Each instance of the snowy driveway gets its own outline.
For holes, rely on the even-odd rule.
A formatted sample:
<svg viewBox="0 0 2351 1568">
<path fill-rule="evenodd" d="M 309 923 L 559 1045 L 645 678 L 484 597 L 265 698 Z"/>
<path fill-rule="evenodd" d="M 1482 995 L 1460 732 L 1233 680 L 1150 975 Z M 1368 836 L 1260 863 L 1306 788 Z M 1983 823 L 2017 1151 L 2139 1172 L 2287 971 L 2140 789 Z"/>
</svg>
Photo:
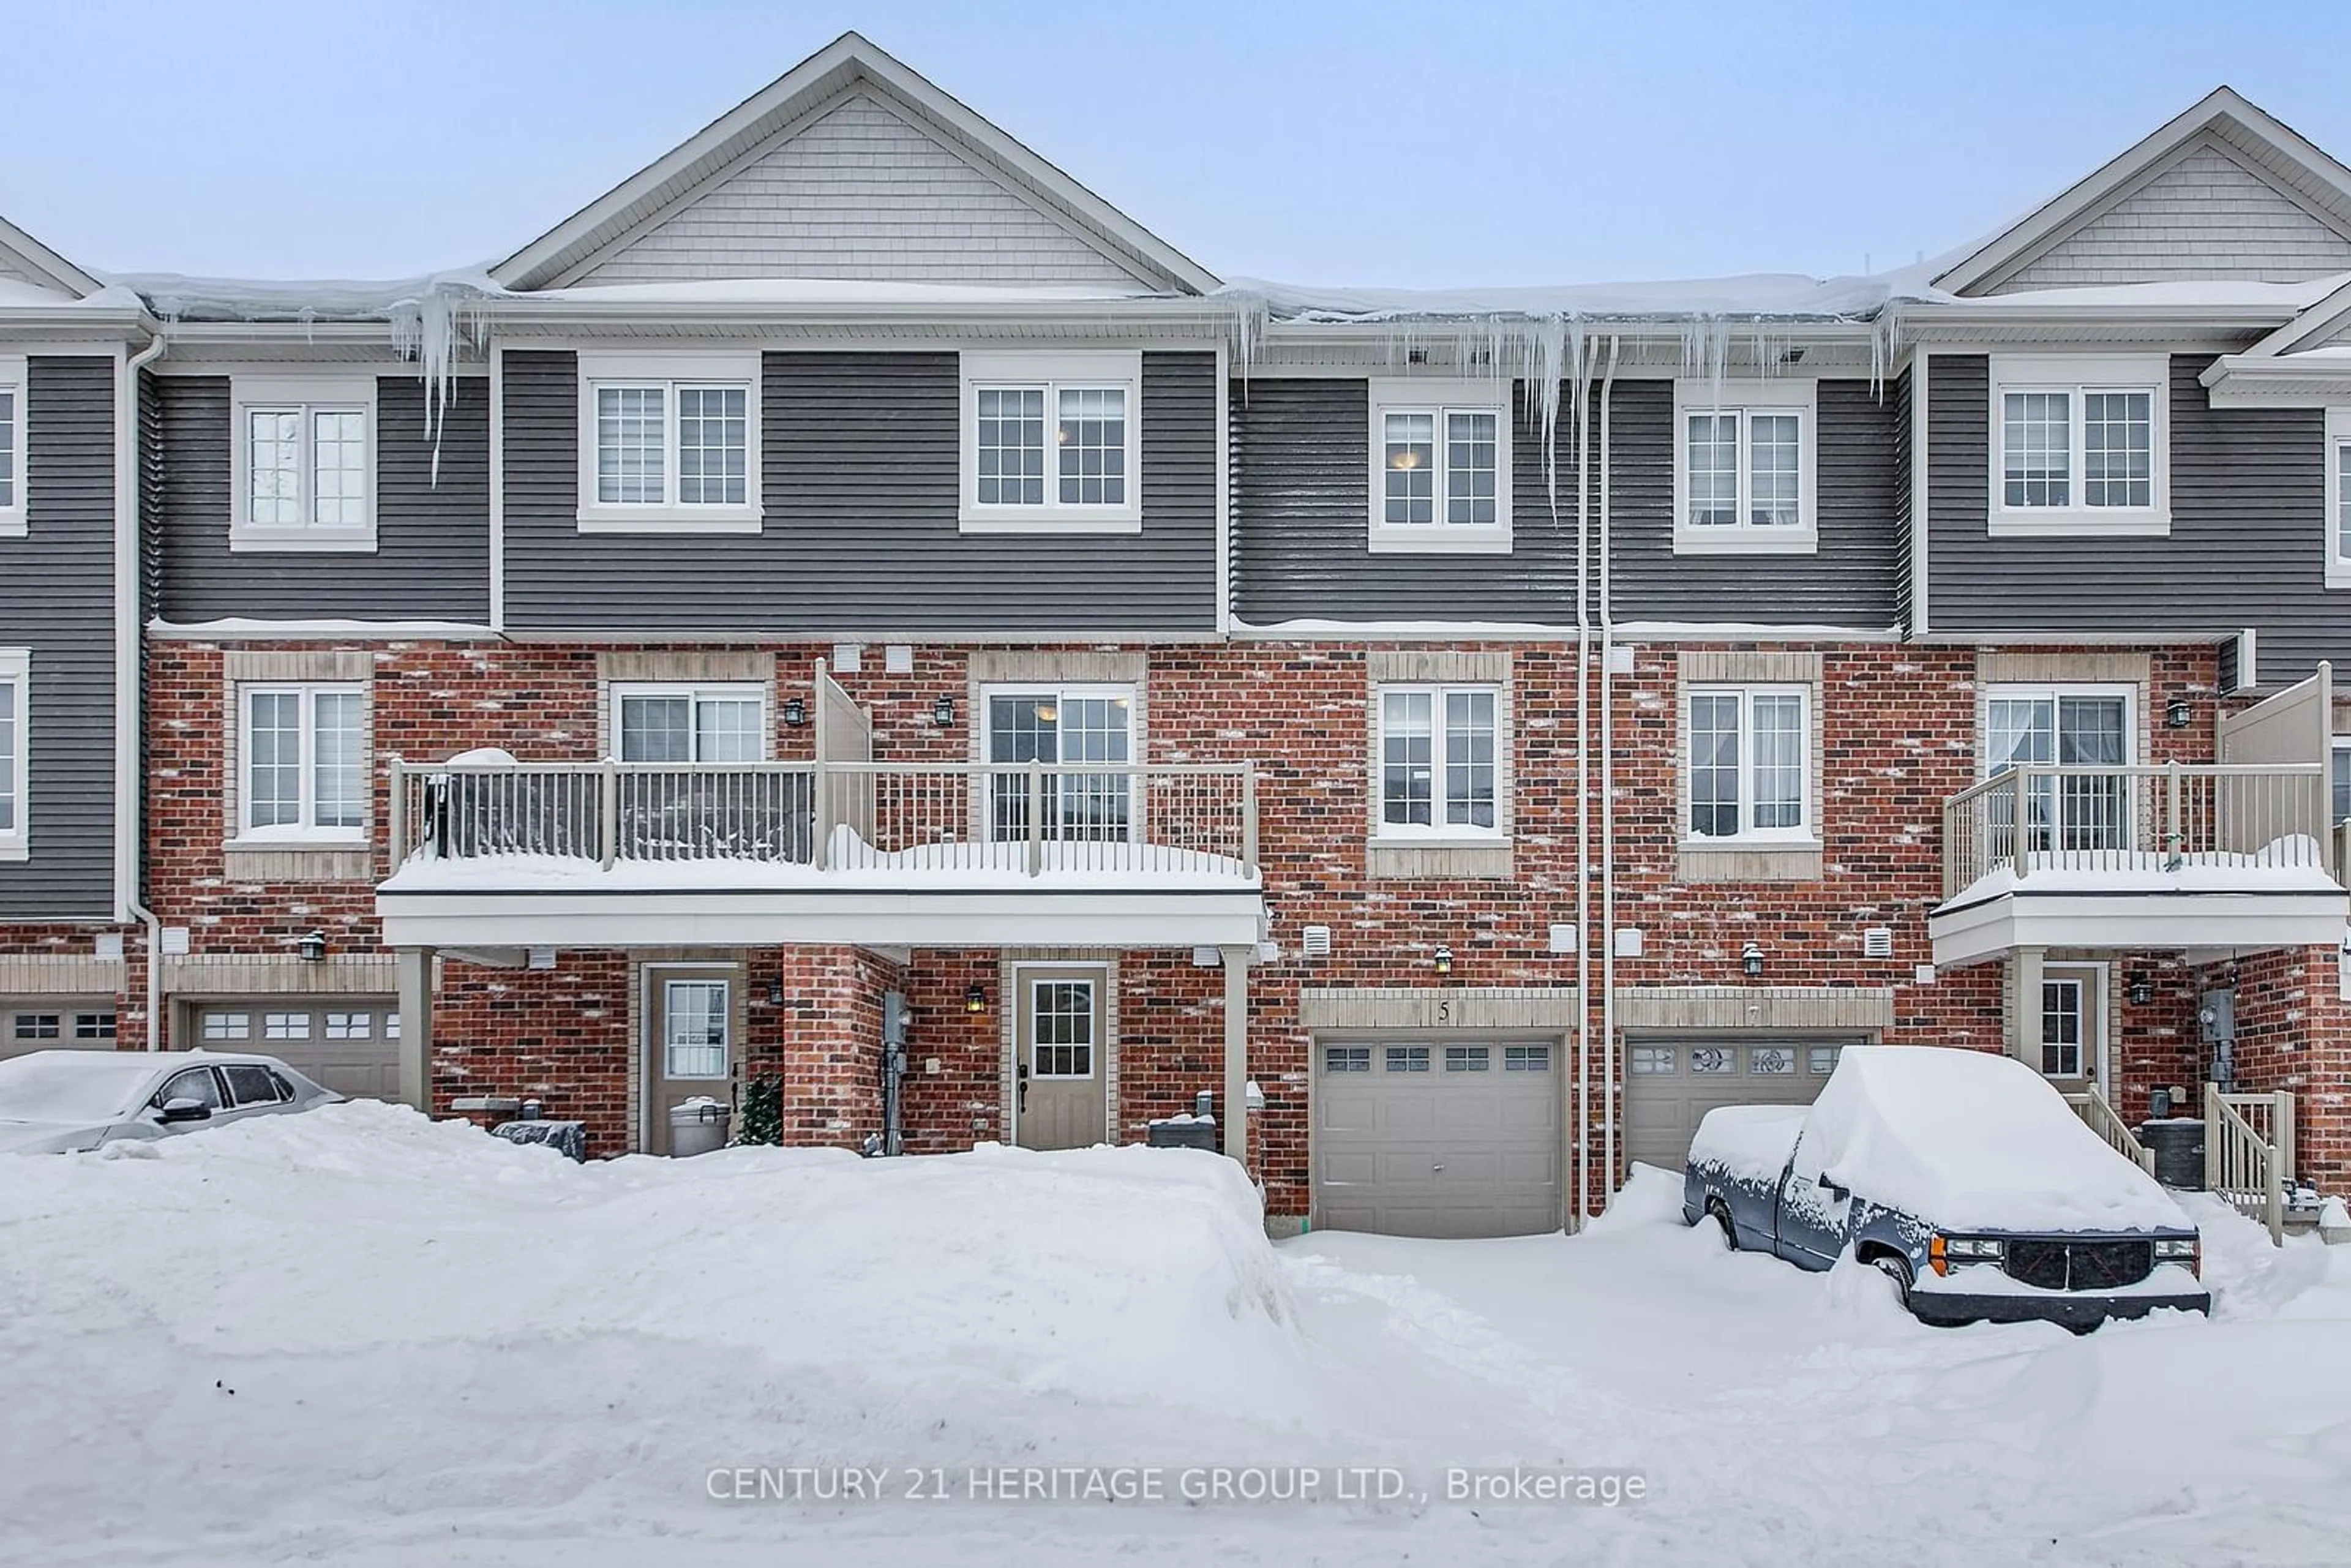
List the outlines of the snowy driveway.
<svg viewBox="0 0 2351 1568">
<path fill-rule="evenodd" d="M 2242 1222 L 2214 1215 L 2207 1232 L 2220 1317 L 2116 1325 L 2084 1340 L 2039 1325 L 1930 1332 L 1897 1314 L 1868 1274 L 1807 1276 L 1677 1224 L 1670 1182 L 1636 1189 L 1585 1238 L 1442 1244 L 1332 1234 L 1268 1247 L 1234 1167 L 1214 1157 L 1128 1150 L 877 1162 L 776 1150 L 580 1166 L 381 1106 L 361 1105 L 183 1137 L 136 1154 L 0 1164 L 0 1561 L 52 1563 L 772 1563 L 845 1558 L 882 1563 L 2341 1563 L 2351 1511 L 2351 1250 L 2303 1242 L 2278 1253 Z M 1646 1496 L 1617 1505 L 1448 1500 L 1448 1471 L 1499 1477 L 1639 1477 Z M 1154 1479 L 1162 1497 L 1003 1497 L 1004 1490 L 1141 1490 Z M 1236 1494 L 1318 1482 L 1309 1500 L 1208 1496 L 1220 1475 Z M 840 1497 L 847 1469 L 878 1472 L 862 1497 Z"/>
</svg>

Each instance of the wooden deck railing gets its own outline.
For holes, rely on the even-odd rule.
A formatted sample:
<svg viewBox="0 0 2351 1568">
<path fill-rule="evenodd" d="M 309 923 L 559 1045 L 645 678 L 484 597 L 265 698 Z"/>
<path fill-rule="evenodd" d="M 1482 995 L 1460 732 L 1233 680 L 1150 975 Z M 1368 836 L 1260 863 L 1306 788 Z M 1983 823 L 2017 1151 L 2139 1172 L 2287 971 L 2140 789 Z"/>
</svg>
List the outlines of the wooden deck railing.
<svg viewBox="0 0 2351 1568">
<path fill-rule="evenodd" d="M 2294 1155 L 2294 1105 L 2291 1092 L 2225 1093 L 2216 1085 L 2207 1084 L 2205 1098 L 2206 1187 L 2267 1228 L 2274 1243 L 2283 1240 L 2285 1197 L 2293 1176 Z"/>
<path fill-rule="evenodd" d="M 2153 1154 L 2139 1141 L 2134 1130 L 2109 1103 L 2095 1084 L 2086 1084 L 2081 1092 L 2065 1094 L 2065 1098 L 2090 1128 L 2103 1138 L 2111 1147 L 2151 1174 L 2154 1168 Z"/>
</svg>

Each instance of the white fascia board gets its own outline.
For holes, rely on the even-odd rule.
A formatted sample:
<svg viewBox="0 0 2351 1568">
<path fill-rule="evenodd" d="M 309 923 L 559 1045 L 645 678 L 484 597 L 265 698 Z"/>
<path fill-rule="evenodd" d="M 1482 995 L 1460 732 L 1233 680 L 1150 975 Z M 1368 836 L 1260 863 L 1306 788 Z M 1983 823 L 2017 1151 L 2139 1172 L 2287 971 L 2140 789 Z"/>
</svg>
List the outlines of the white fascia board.
<svg viewBox="0 0 2351 1568">
<path fill-rule="evenodd" d="M 83 298 L 101 291 L 103 283 L 5 218 L 0 218 L 0 252 L 15 256 L 23 270 L 37 275 L 47 284 Z"/>
<path fill-rule="evenodd" d="M 579 947 L 756 946 L 801 943 L 957 948 L 1071 946 L 1164 948 L 1256 944 L 1263 917 L 1263 897 L 1254 891 L 1196 894 L 1097 891 L 1082 893 L 1004 892 L 946 896 L 934 891 L 841 893 L 463 894 L 378 894 L 386 946 L 472 947 L 517 946 Z"/>
<path fill-rule="evenodd" d="M 2344 893 L 2147 894 L 2115 895 L 2007 894 L 1951 912 L 1928 916 L 1934 959 L 1938 967 L 1981 962 L 2020 948 L 2084 948 L 2142 951 L 2221 947 L 2241 951 L 2303 946 L 2332 946 L 2342 941 L 2347 902 Z"/>
</svg>

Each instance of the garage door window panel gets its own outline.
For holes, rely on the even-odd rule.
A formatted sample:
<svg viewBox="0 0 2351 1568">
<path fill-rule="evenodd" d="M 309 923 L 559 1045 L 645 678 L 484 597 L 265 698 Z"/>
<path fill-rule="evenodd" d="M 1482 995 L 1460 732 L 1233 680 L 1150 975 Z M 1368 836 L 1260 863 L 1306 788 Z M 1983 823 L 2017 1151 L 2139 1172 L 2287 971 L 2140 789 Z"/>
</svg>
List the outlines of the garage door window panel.
<svg viewBox="0 0 2351 1568">
<path fill-rule="evenodd" d="M 1551 1049 L 1548 1045 L 1531 1046 L 1510 1046 L 1505 1048 L 1505 1070 L 1511 1071 L 1548 1072 L 1552 1069 Z"/>
<path fill-rule="evenodd" d="M 1431 1060 L 1430 1049 L 1426 1047 L 1389 1046 L 1385 1052 L 1386 1071 L 1392 1073 L 1404 1072 L 1425 1073 L 1430 1071 Z"/>
<path fill-rule="evenodd" d="M 1329 1073 L 1368 1073 L 1371 1070 L 1371 1052 L 1368 1047 L 1331 1047 L 1324 1050 L 1324 1071 Z"/>
<path fill-rule="evenodd" d="M 1447 1046 L 1445 1052 L 1445 1065 L 1447 1072 L 1484 1072 L 1489 1070 L 1489 1047 L 1479 1046 Z"/>
</svg>

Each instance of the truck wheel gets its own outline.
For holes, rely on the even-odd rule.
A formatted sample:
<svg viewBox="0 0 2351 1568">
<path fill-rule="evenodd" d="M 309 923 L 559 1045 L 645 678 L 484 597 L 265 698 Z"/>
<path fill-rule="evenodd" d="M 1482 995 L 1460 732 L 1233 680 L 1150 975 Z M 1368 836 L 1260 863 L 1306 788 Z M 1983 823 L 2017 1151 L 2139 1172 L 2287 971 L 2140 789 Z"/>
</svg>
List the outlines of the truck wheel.
<svg viewBox="0 0 2351 1568">
<path fill-rule="evenodd" d="M 1912 1281 L 1911 1270 L 1906 1260 L 1894 1253 L 1881 1251 L 1875 1254 L 1868 1261 L 1891 1281 L 1896 1302 L 1906 1311 L 1909 1310 Z"/>
<path fill-rule="evenodd" d="M 1719 1228 L 1726 1249 L 1735 1251 L 1740 1249 L 1733 1221 L 1726 1205 L 1719 1198 L 1709 1198 L 1706 1212 L 1712 1217 Z"/>
</svg>

